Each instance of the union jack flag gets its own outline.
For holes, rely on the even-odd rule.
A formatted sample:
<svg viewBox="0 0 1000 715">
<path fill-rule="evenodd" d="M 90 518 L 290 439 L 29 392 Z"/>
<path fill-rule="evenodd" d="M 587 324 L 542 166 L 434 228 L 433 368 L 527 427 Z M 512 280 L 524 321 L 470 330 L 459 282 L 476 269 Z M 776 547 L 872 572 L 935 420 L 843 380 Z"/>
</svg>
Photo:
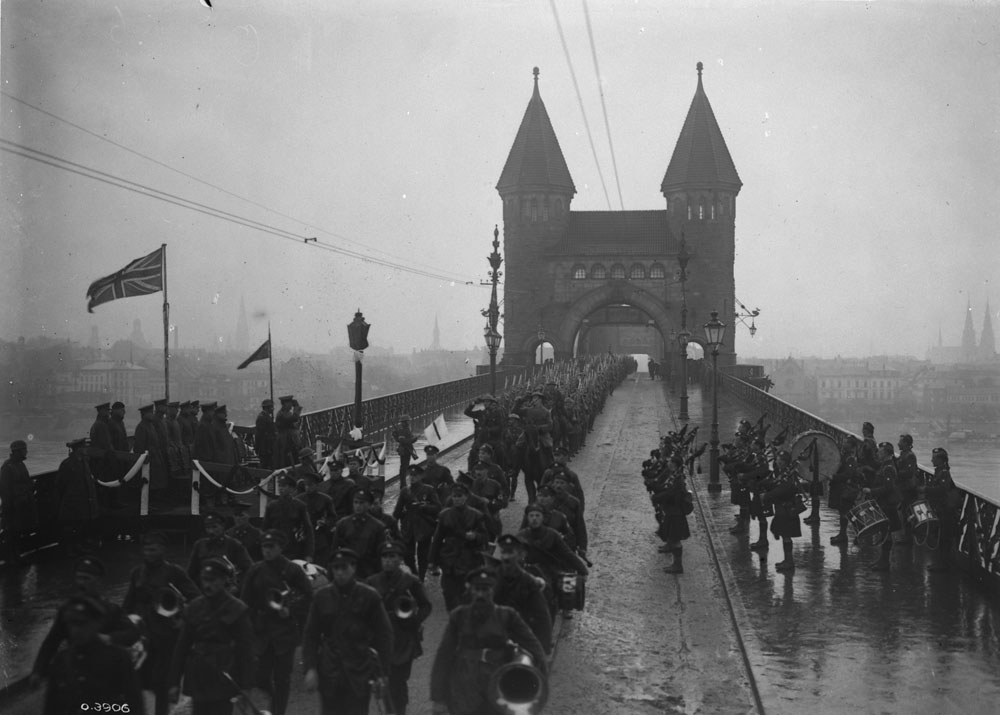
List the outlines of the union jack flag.
<svg viewBox="0 0 1000 715">
<path fill-rule="evenodd" d="M 117 299 L 154 293 L 163 290 L 163 246 L 149 254 L 133 261 L 115 273 L 94 281 L 87 290 L 88 312 L 92 313 L 95 306 Z"/>
</svg>

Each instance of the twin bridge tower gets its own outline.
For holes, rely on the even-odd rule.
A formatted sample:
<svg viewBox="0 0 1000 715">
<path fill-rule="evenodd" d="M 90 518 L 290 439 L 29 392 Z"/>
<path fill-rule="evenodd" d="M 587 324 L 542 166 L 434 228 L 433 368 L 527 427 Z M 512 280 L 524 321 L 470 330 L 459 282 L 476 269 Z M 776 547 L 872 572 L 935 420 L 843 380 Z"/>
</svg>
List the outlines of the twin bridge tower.
<svg viewBox="0 0 1000 715">
<path fill-rule="evenodd" d="M 503 234 L 506 269 L 504 324 L 504 365 L 532 365 L 540 342 L 551 343 L 557 360 L 584 353 L 629 352 L 676 357 L 684 305 L 690 341 L 704 345 L 703 325 L 715 309 L 729 328 L 719 355 L 720 365 L 735 364 L 734 277 L 736 199 L 742 184 L 702 84 L 703 63 L 698 62 L 696 90 L 659 189 L 665 201 L 664 209 L 625 211 L 573 211 L 571 205 L 576 189 L 539 90 L 538 68 L 534 69 L 534 88 L 496 188 L 503 202 Z M 682 281 L 679 259 L 683 249 L 688 257 L 687 279 Z M 614 335 L 627 337 L 611 342 Z"/>
</svg>

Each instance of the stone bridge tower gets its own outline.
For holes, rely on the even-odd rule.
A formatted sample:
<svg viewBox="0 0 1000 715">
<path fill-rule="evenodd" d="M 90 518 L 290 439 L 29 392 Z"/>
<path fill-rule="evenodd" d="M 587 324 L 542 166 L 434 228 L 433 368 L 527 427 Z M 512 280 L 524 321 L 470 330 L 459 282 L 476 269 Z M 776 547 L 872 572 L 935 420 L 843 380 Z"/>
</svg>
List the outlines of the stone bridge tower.
<svg viewBox="0 0 1000 715">
<path fill-rule="evenodd" d="M 541 326 L 558 359 L 588 352 L 645 352 L 672 355 L 678 351 L 672 335 L 680 330 L 682 300 L 686 295 L 687 323 L 693 342 L 703 342 L 702 326 L 714 309 L 729 326 L 719 364 L 735 363 L 734 293 L 735 223 L 736 197 L 742 185 L 702 85 L 702 64 L 698 62 L 698 85 L 660 187 L 667 206 L 659 210 L 613 211 L 570 211 L 576 190 L 539 91 L 536 67 L 533 92 L 496 188 L 503 202 L 506 279 L 504 290 L 504 364 L 531 364 Z M 677 259 L 683 235 L 690 258 L 682 295 Z M 619 326 L 617 345 L 609 345 L 605 338 L 593 344 L 587 337 L 610 326 Z M 654 336 L 659 350 L 635 349 Z"/>
</svg>

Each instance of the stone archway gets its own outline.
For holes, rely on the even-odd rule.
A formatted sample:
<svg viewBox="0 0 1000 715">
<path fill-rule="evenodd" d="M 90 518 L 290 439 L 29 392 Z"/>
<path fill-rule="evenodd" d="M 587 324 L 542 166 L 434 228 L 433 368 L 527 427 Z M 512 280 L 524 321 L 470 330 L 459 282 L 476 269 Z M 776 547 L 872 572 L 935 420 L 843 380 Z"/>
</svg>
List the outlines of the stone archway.
<svg viewBox="0 0 1000 715">
<path fill-rule="evenodd" d="M 661 300 L 649 293 L 626 282 L 614 282 L 593 290 L 581 296 L 570 305 L 561 322 L 555 336 L 547 337 L 548 341 L 565 350 L 571 350 L 575 337 L 585 318 L 599 308 L 616 304 L 627 304 L 643 310 L 653 320 L 656 328 L 666 343 L 670 327 L 675 325 Z"/>
</svg>

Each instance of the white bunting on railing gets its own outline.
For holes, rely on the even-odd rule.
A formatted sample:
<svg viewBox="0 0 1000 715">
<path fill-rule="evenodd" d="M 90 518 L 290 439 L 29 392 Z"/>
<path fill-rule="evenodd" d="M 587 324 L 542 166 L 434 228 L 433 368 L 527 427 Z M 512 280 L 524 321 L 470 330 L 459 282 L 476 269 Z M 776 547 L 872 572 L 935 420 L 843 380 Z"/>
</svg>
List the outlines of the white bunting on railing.
<svg viewBox="0 0 1000 715">
<path fill-rule="evenodd" d="M 118 480 L 110 481 L 95 480 L 98 485 L 109 488 L 119 488 L 125 483 L 131 480 L 136 474 L 140 472 L 142 467 L 148 458 L 148 451 L 141 453 L 126 475 Z"/>
</svg>

